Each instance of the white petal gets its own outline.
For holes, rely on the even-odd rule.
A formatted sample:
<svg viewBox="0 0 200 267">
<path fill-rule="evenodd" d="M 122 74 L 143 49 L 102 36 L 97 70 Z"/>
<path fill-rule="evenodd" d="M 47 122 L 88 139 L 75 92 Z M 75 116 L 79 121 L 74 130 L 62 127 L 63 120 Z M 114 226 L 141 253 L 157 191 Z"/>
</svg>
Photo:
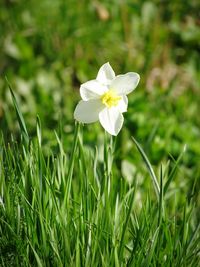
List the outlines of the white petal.
<svg viewBox="0 0 200 267">
<path fill-rule="evenodd" d="M 80 90 L 80 94 L 83 100 L 88 101 L 86 100 L 94 99 L 98 99 L 101 95 L 105 93 L 107 89 L 107 87 L 106 87 L 101 84 L 96 80 L 91 80 L 81 85 Z"/>
<path fill-rule="evenodd" d="M 129 72 L 129 73 L 123 75 L 119 75 L 115 77 L 115 78 L 112 82 L 110 86 L 112 89 L 116 90 L 117 94 L 121 95 L 124 94 L 126 95 L 133 91 L 135 89 L 139 82 L 140 78 L 139 74 L 133 72 Z"/>
<path fill-rule="evenodd" d="M 117 107 L 121 113 L 126 112 L 127 111 L 128 103 L 128 99 L 126 95 L 123 95 L 121 100 L 119 102 L 117 106 Z"/>
<path fill-rule="evenodd" d="M 96 79 L 101 83 L 105 85 L 110 85 L 111 81 L 115 78 L 115 73 L 114 71 L 108 62 L 106 63 L 100 68 Z"/>
<path fill-rule="evenodd" d="M 101 101 L 97 99 L 92 99 L 94 100 L 85 101 L 81 100 L 77 105 L 74 112 L 74 118 L 78 121 L 84 123 L 90 123 L 98 121 L 99 117 L 99 113 L 104 107 L 104 106 Z"/>
<path fill-rule="evenodd" d="M 122 127 L 124 119 L 122 114 L 118 109 L 117 107 L 113 107 L 109 108 L 106 108 L 102 110 L 99 114 L 99 119 L 101 124 L 106 131 L 112 135 L 116 135 L 115 136 L 118 134 Z"/>
</svg>

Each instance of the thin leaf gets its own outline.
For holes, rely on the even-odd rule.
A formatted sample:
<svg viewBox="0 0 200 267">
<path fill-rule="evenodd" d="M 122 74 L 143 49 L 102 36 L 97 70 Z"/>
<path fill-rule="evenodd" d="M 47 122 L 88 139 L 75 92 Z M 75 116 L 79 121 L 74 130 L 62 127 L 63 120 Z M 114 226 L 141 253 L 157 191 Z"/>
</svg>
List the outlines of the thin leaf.
<svg viewBox="0 0 200 267">
<path fill-rule="evenodd" d="M 156 176 L 152 167 L 149 160 L 148 159 L 144 151 L 140 145 L 135 139 L 133 136 L 132 138 L 137 148 L 141 155 L 148 170 L 152 179 L 153 184 L 158 201 L 159 201 L 160 190 L 158 182 Z"/>
<path fill-rule="evenodd" d="M 154 252 L 157 242 L 159 231 L 160 228 L 158 227 L 156 230 L 152 239 L 152 243 L 147 255 L 145 260 L 143 262 L 141 266 L 143 267 L 150 266 L 150 263 L 153 256 Z"/>
<path fill-rule="evenodd" d="M 168 179 L 164 186 L 164 195 L 165 195 L 170 184 L 177 170 L 179 164 L 186 150 L 186 145 L 185 145 L 182 152 L 179 156 L 175 163 L 174 167 L 173 168 L 169 175 Z"/>
<path fill-rule="evenodd" d="M 119 259 L 121 258 L 123 254 L 124 242 L 125 234 L 128 224 L 131 213 L 132 208 L 135 194 L 135 191 L 136 181 L 134 187 L 132 190 L 131 196 L 130 199 L 128 211 L 127 213 L 125 222 L 123 226 L 121 240 L 120 239 L 119 255 Z"/>
<path fill-rule="evenodd" d="M 7 83 L 9 87 L 11 93 L 12 99 L 15 109 L 19 125 L 23 136 L 27 144 L 28 144 L 29 140 L 29 136 L 26 126 L 23 116 L 21 112 L 15 96 L 10 84 L 9 83 L 7 79 L 6 77 L 6 79 Z"/>
</svg>

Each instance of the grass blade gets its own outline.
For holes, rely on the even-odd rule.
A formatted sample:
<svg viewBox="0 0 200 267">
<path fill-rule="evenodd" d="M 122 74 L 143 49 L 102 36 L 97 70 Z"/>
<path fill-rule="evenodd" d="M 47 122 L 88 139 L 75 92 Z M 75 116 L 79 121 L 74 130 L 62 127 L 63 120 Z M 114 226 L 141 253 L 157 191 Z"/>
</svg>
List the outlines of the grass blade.
<svg viewBox="0 0 200 267">
<path fill-rule="evenodd" d="M 163 204 L 163 175 L 162 166 L 161 164 L 160 173 L 160 190 L 159 205 L 158 220 L 158 226 L 160 226 L 162 221 L 163 213 L 164 209 Z"/>
<path fill-rule="evenodd" d="M 148 253 L 145 260 L 143 261 L 142 266 L 143 267 L 150 266 L 150 263 L 154 254 L 154 251 L 157 243 L 159 231 L 160 228 L 158 227 L 156 230 L 152 239 L 152 243 Z"/>
<path fill-rule="evenodd" d="M 158 201 L 159 201 L 160 191 L 159 185 L 155 174 L 153 169 L 144 151 L 140 145 L 135 139 L 132 135 L 132 138 L 137 148 L 141 155 L 148 170 L 152 179 L 153 184 L 155 191 Z"/>
<path fill-rule="evenodd" d="M 6 77 L 6 80 L 9 87 L 11 93 L 12 99 L 16 113 L 19 125 L 23 136 L 27 144 L 28 144 L 29 140 L 29 136 L 26 126 L 23 116 L 21 112 L 18 104 L 14 93 L 11 87 L 11 86 L 8 81 Z"/>
<path fill-rule="evenodd" d="M 173 178 L 176 173 L 178 166 L 186 150 L 186 145 L 185 145 L 182 152 L 179 156 L 175 163 L 175 164 L 172 170 L 169 175 L 168 179 L 164 186 L 164 195 L 165 195 L 170 184 Z"/>
<path fill-rule="evenodd" d="M 131 196 L 130 199 L 129 206 L 125 222 L 123 226 L 122 234 L 120 242 L 119 253 L 119 258 L 120 260 L 123 254 L 124 242 L 125 234 L 128 224 L 131 213 L 132 208 L 135 194 L 136 186 L 136 181 L 134 187 L 132 190 Z"/>
</svg>

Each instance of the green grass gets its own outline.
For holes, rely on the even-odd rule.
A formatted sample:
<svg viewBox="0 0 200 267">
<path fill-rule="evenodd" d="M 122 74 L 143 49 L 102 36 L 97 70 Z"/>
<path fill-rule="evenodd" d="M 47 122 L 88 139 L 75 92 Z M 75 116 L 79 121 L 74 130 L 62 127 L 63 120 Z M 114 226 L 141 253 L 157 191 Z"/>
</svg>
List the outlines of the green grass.
<svg viewBox="0 0 200 267">
<path fill-rule="evenodd" d="M 198 11 L 200 7 L 197 0 L 151 1 L 113 0 L 91 1 L 57 0 L 29 1 L 21 0 L 9 1 L 3 0 L 0 9 L 0 142 L 0 266 L 126 266 L 182 266 L 200 267 L 200 231 L 199 226 L 200 194 L 200 145 L 200 100 L 199 87 L 200 81 L 199 44 L 200 32 Z M 95 77 L 100 66 L 108 60 L 117 74 L 134 71 L 140 74 L 141 80 L 137 88 L 129 97 L 129 105 L 122 131 L 115 139 L 104 133 L 99 123 L 84 126 L 74 123 L 73 111 L 80 98 L 79 91 L 80 84 Z"/>
<path fill-rule="evenodd" d="M 21 139 L 18 143 L 13 139 L 8 145 L 1 139 L 1 207 L 0 241 L 1 247 L 1 266 L 164 266 L 198 266 L 199 260 L 199 225 L 197 219 L 196 203 L 193 199 L 194 195 L 195 183 L 190 196 L 180 202 L 181 192 L 178 188 L 171 189 L 171 183 L 176 177 L 176 171 L 180 162 L 184 156 L 183 153 L 173 164 L 173 168 L 169 169 L 170 163 L 164 167 L 160 165 L 160 171 L 157 178 L 144 151 L 137 141 L 133 138 L 132 149 L 136 146 L 148 173 L 141 184 L 140 170 L 136 170 L 132 183 L 128 183 L 121 175 L 116 163 L 115 156 L 117 152 L 116 139 L 106 134 L 104 139 L 103 162 L 100 158 L 100 151 L 98 147 L 88 150 L 84 145 L 84 135 L 82 125 L 75 124 L 74 137 L 70 158 L 66 153 L 60 136 L 55 131 L 55 138 L 57 145 L 57 153 L 45 157 L 42 145 L 42 130 L 39 118 L 37 120 L 37 136 L 33 141 L 29 137 L 24 120 L 14 94 L 11 89 L 14 105 L 21 131 Z M 148 189 L 144 193 L 142 183 L 148 184 Z"/>
</svg>

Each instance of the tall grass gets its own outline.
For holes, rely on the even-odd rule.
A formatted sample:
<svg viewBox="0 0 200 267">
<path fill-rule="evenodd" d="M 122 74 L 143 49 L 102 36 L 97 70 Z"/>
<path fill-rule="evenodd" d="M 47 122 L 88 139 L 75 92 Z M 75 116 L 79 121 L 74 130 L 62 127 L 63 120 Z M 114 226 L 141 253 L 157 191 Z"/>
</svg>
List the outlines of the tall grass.
<svg viewBox="0 0 200 267">
<path fill-rule="evenodd" d="M 200 258 L 199 241 L 199 226 L 195 202 L 196 186 L 194 182 L 192 194 L 185 196 L 184 206 L 180 205 L 181 190 L 171 188 L 171 184 L 176 178 L 180 162 L 187 152 L 185 149 L 173 163 L 159 166 L 159 174 L 156 173 L 141 145 L 133 137 L 132 148 L 136 147 L 141 157 L 141 163 L 146 169 L 148 175 L 143 174 L 148 186 L 148 190 L 142 190 L 140 170 L 141 166 L 136 166 L 136 171 L 131 183 L 127 182 L 122 175 L 120 168 L 116 161 L 116 156 L 119 150 L 117 140 L 105 134 L 103 145 L 103 154 L 97 143 L 91 150 L 84 143 L 84 135 L 83 126 L 75 123 L 73 143 L 67 141 L 67 146 L 71 148 L 71 153 L 67 154 L 62 139 L 69 137 L 55 131 L 56 153 L 44 154 L 42 128 L 39 117 L 36 122 L 37 138 L 31 139 L 15 96 L 10 88 L 17 119 L 20 127 L 21 138 L 17 142 L 13 136 L 10 143 L 6 143 L 1 135 L 0 155 L 0 266 L 107 266 L 193 266 L 198 266 Z"/>
</svg>

